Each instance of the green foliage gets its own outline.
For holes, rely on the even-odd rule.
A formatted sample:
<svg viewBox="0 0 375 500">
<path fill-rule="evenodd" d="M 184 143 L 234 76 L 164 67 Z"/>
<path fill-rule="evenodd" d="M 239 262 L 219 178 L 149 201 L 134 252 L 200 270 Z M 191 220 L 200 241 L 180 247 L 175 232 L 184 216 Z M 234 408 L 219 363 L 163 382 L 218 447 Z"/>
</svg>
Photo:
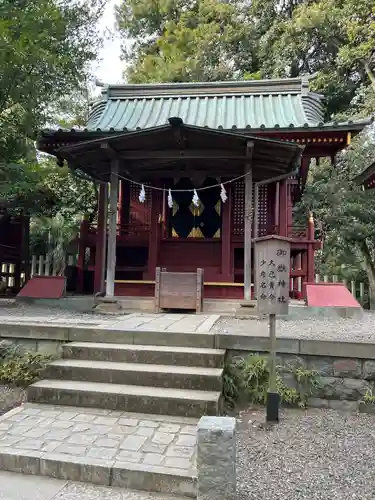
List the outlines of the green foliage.
<svg viewBox="0 0 375 500">
<path fill-rule="evenodd" d="M 237 361 L 237 366 L 240 373 L 240 378 L 243 390 L 246 396 L 251 402 L 262 403 L 266 402 L 269 376 L 268 360 L 260 355 L 251 355 L 246 358 L 242 358 Z"/>
<path fill-rule="evenodd" d="M 97 200 L 98 195 L 97 186 L 92 181 L 83 179 L 79 177 L 67 167 L 58 167 L 54 158 L 44 157 L 38 162 L 7 165 L 0 169 L 0 206 L 6 207 L 9 212 L 17 213 L 22 212 L 35 216 L 54 217 L 59 214 L 72 221 L 81 220 L 86 212 L 92 220 L 96 214 Z"/>
<path fill-rule="evenodd" d="M 54 114 L 61 107 L 64 111 L 64 105 L 71 95 L 82 89 L 86 84 L 89 72 L 89 64 L 96 58 L 101 41 L 97 31 L 97 21 L 101 14 L 106 0 L 40 0 L 36 1 L 18 0 L 1 0 L 0 6 L 0 102 L 0 203 L 16 210 L 30 212 L 39 206 L 42 213 L 45 206 L 49 207 L 48 190 L 44 185 L 42 173 L 36 161 L 36 153 L 33 140 L 36 130 L 56 121 Z"/>
<path fill-rule="evenodd" d="M 317 392 L 320 386 L 319 375 L 319 371 L 307 369 L 297 357 L 295 362 L 288 362 L 283 366 L 279 368 L 279 373 L 281 374 L 285 373 L 291 375 L 296 384 L 296 388 L 290 388 L 286 386 L 280 388 L 282 399 L 289 404 L 297 404 L 301 407 L 305 407 L 307 403 L 307 399 Z"/>
<path fill-rule="evenodd" d="M 240 376 L 235 364 L 235 363 L 226 362 L 224 367 L 223 374 L 223 392 L 224 398 L 227 404 L 230 408 L 234 408 L 235 405 L 240 395 Z"/>
<path fill-rule="evenodd" d="M 4 359 L 0 363 L 0 383 L 7 384 L 13 384 L 19 386 L 26 387 L 40 378 L 47 365 L 53 356 L 37 353 L 30 352 L 20 355 L 16 353 L 11 353 Z"/>
<path fill-rule="evenodd" d="M 30 244 L 32 253 L 36 255 L 46 255 L 53 264 L 56 275 L 63 275 L 66 264 L 66 258 L 70 248 L 74 246 L 74 241 L 79 233 L 79 221 L 74 219 L 70 219 L 59 214 L 52 218 L 40 217 L 31 221 L 30 230 Z M 72 253 L 76 253 L 76 247 L 72 249 Z"/>
<path fill-rule="evenodd" d="M 204 81 L 226 80 L 244 75 L 243 67 L 250 71 L 253 50 L 251 33 L 252 25 L 247 20 L 247 9 L 235 1 L 219 2 L 215 0 L 186 1 L 182 0 L 156 0 L 152 1 L 126 0 L 117 8 L 117 20 L 119 30 L 124 39 L 132 38 L 133 42 L 124 52 L 124 56 L 130 63 L 127 75 L 132 82 L 157 81 L 161 82 Z"/>
<path fill-rule="evenodd" d="M 1 341 L 0 342 L 0 363 L 4 360 L 8 358 L 14 357 L 20 354 L 20 351 L 19 346 L 13 343 L 8 341 L 3 340 Z"/>
<path fill-rule="evenodd" d="M 98 197 L 97 185 L 91 181 L 80 178 L 66 167 L 59 167 L 54 160 L 45 157 L 38 165 L 38 171 L 40 175 L 39 182 L 40 189 L 44 193 L 44 198 L 38 200 L 40 205 L 29 205 L 29 212 L 32 216 L 30 227 L 30 241 L 32 253 L 39 255 L 50 255 L 55 263 L 61 263 L 61 268 L 58 272 L 62 270 L 64 260 L 69 247 L 79 232 L 80 221 L 87 214 L 89 221 L 93 221 L 96 216 Z M 71 252 L 75 253 L 73 247 Z"/>
<path fill-rule="evenodd" d="M 366 403 L 371 404 L 375 404 L 375 396 L 373 392 L 373 388 L 370 388 L 369 390 L 368 388 L 364 396 L 363 401 Z"/>
<path fill-rule="evenodd" d="M 269 385 L 269 367 L 267 358 L 256 354 L 251 354 L 245 358 L 239 357 L 226 364 L 223 377 L 223 391 L 224 397 L 229 407 L 233 408 L 238 400 L 242 399 L 255 404 L 265 404 Z M 307 399 L 314 394 L 319 387 L 319 372 L 306 369 L 297 357 L 295 362 L 290 362 L 283 366 L 277 367 L 277 379 L 276 381 L 277 389 L 282 401 L 285 405 L 305 407 L 307 403 Z M 289 378 L 293 379 L 291 385 L 284 381 Z"/>
<path fill-rule="evenodd" d="M 375 286 L 375 190 L 364 190 L 354 182 L 353 178 L 366 168 L 375 158 L 374 133 L 370 131 L 354 139 L 352 146 L 338 156 L 335 165 L 325 162 L 312 168 L 301 203 L 295 209 L 304 218 L 309 212 L 313 212 L 317 231 L 316 236 L 322 240 L 323 248 L 320 253 L 318 272 L 322 274 L 336 274 L 344 279 L 363 280 L 364 276 L 368 281 L 374 297 Z"/>
<path fill-rule="evenodd" d="M 146 0 L 122 0 L 116 12 L 118 29 L 124 41 L 123 54 L 128 63 L 127 76 L 132 82 L 156 82 L 207 81 L 267 77 L 294 77 L 308 74 L 317 76 L 313 83 L 315 89 L 326 94 L 328 101 L 328 114 L 345 112 L 355 99 L 355 112 L 364 113 L 357 98 L 360 89 L 375 95 L 375 85 L 373 51 L 375 44 L 374 4 L 372 0 L 284 0 L 256 0 L 239 2 L 234 0 Z"/>
</svg>

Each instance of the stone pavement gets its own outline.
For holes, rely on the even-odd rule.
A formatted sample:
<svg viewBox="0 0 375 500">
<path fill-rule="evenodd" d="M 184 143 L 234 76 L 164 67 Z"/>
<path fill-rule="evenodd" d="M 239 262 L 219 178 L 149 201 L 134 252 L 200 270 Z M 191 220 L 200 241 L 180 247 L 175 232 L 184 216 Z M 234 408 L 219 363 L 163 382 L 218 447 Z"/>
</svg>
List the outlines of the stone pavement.
<svg viewBox="0 0 375 500">
<path fill-rule="evenodd" d="M 44 477 L 37 477 L 7 472 L 0 472 L 0 499 L 3 500 L 184 500 L 179 497 L 158 494 L 112 487 L 105 487 L 82 483 L 73 482 Z"/>
<path fill-rule="evenodd" d="M 0 317 L 2 323 L 39 324 L 55 326 L 75 326 L 122 330 L 149 331 L 188 332 L 205 333 L 209 332 L 220 316 L 215 314 L 202 315 L 183 313 L 163 313 L 157 314 L 140 312 L 117 316 L 96 316 L 93 314 L 82 314 L 66 311 L 61 311 L 45 308 L 29 307 L 18 309 L 17 307 L 10 309 L 0 309 Z"/>
<path fill-rule="evenodd" d="M 211 315 L 167 313 L 156 314 L 148 313 L 133 313 L 126 316 L 118 317 L 115 321 L 114 317 L 109 325 L 105 322 L 100 324 L 105 328 L 128 330 L 151 331 L 164 331 L 180 333 L 181 332 L 187 332 L 206 333 L 210 331 L 212 327 L 220 317 L 219 315 Z"/>
<path fill-rule="evenodd" d="M 31 404 L 28 403 L 0 417 L 0 469 L 16 472 L 24 472 L 106 485 L 119 486 L 193 496 L 195 490 L 194 480 L 195 476 L 196 430 L 197 420 L 180 417 L 142 415 L 107 410 Z M 165 481 L 166 477 L 173 481 Z"/>
</svg>

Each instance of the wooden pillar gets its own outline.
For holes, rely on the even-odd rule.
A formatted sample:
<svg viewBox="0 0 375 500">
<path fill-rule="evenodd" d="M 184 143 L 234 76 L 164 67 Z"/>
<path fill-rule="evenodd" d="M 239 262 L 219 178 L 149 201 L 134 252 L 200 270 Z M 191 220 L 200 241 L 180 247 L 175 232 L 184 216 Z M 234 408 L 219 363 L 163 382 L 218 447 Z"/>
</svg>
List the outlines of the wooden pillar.
<svg viewBox="0 0 375 500">
<path fill-rule="evenodd" d="M 307 258 L 307 278 L 308 282 L 314 282 L 315 270 L 314 253 L 314 245 L 315 231 L 313 215 L 310 213 L 309 217 L 308 228 L 308 237 L 309 243 L 308 241 Z"/>
<path fill-rule="evenodd" d="M 229 188 L 227 190 L 227 201 L 224 203 L 222 203 L 222 218 L 221 241 L 221 272 L 223 281 L 229 282 L 233 281 L 232 256 L 232 249 L 231 245 L 232 235 L 232 188 L 229 184 Z"/>
<path fill-rule="evenodd" d="M 300 298 L 299 295 L 300 290 L 299 289 L 299 284 L 300 278 L 298 277 L 294 277 L 293 282 L 293 292 L 294 298 Z M 294 271 L 301 271 L 301 253 L 299 253 L 294 257 L 293 262 L 293 267 Z"/>
<path fill-rule="evenodd" d="M 280 213 L 280 184 L 278 181 L 275 186 L 275 199 L 274 212 L 274 216 L 275 234 L 279 234 Z"/>
<path fill-rule="evenodd" d="M 118 173 L 119 167 L 118 160 L 111 160 L 110 187 L 109 217 L 108 238 L 107 262 L 106 285 L 106 296 L 113 297 L 114 293 L 116 260 L 116 251 L 117 229 L 117 213 L 118 191 L 119 186 L 118 177 Z"/>
<path fill-rule="evenodd" d="M 14 287 L 18 293 L 21 287 L 21 261 L 19 261 L 15 264 L 14 269 Z"/>
<path fill-rule="evenodd" d="M 280 181 L 279 196 L 280 197 L 279 204 L 279 236 L 288 236 L 288 182 L 289 181 L 285 180 L 281 182 Z"/>
<path fill-rule="evenodd" d="M 22 250 L 23 270 L 25 275 L 24 284 L 25 284 L 29 281 L 31 273 L 30 252 L 30 216 L 23 216 L 23 235 Z"/>
<path fill-rule="evenodd" d="M 253 234 L 253 238 L 255 239 L 259 237 L 259 185 L 255 182 L 254 189 L 254 213 Z M 254 291 L 253 296 L 255 300 L 256 298 L 256 290 L 257 286 L 256 279 L 256 273 L 255 270 L 253 274 L 254 276 Z M 267 210 L 267 217 L 268 219 L 268 214 L 269 212 Z"/>
<path fill-rule="evenodd" d="M 275 216 L 276 194 L 275 195 L 276 184 L 274 183 L 266 185 L 267 201 L 267 211 L 265 219 L 266 226 L 262 230 L 260 233 L 258 230 L 258 236 L 263 236 L 271 234 L 277 234 L 277 229 L 275 226 Z"/>
<path fill-rule="evenodd" d="M 306 249 L 305 251 L 303 251 L 301 256 L 302 266 L 302 270 L 304 275 L 302 278 L 302 293 L 305 297 L 305 285 L 307 276 L 308 262 L 308 257 Z"/>
<path fill-rule="evenodd" d="M 244 179 L 245 185 L 244 224 L 244 298 L 247 302 L 251 300 L 252 267 L 252 259 L 251 257 L 252 243 L 252 187 L 253 183 L 252 178 L 252 155 L 255 144 L 249 141 L 247 148 L 247 153 L 248 159 L 244 169 L 246 174 Z"/>
<path fill-rule="evenodd" d="M 80 229 L 79 242 L 78 249 L 77 272 L 77 293 L 84 293 L 84 275 L 85 259 L 86 243 L 88 231 L 88 219 L 86 214 L 81 222 Z"/>
<path fill-rule="evenodd" d="M 120 182 L 119 205 L 119 225 L 121 226 L 129 224 L 130 210 L 130 182 L 122 179 Z"/>
<path fill-rule="evenodd" d="M 99 189 L 98 218 L 96 241 L 95 261 L 94 288 L 94 293 L 103 292 L 105 291 L 105 266 L 106 254 L 107 232 L 107 223 L 108 201 L 108 184 L 100 184 Z"/>
<path fill-rule="evenodd" d="M 291 185 L 289 182 L 287 185 L 287 235 L 288 237 L 290 233 L 291 235 L 293 220 L 293 205 L 291 193 L 292 192 Z"/>
<path fill-rule="evenodd" d="M 161 216 L 162 192 L 154 189 L 151 192 L 152 199 L 151 218 L 151 222 L 149 236 L 148 261 L 148 265 L 147 278 L 151 280 L 155 279 L 156 268 L 158 264 L 159 254 L 160 241 L 161 229 L 160 224 Z"/>
</svg>

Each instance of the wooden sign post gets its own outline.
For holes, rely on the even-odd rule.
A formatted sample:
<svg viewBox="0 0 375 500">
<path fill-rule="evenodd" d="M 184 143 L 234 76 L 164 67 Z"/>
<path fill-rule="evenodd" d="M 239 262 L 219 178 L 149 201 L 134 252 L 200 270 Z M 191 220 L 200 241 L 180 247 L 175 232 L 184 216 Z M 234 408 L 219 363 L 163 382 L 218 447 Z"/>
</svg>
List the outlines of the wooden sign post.
<svg viewBox="0 0 375 500">
<path fill-rule="evenodd" d="M 266 418 L 268 422 L 277 422 L 279 419 L 279 413 L 280 397 L 277 392 L 276 381 L 276 315 L 287 315 L 289 303 L 290 265 L 290 241 L 288 238 L 276 236 L 267 236 L 255 240 L 255 257 L 256 279 L 257 305 L 257 310 L 259 314 L 268 314 L 269 318 L 270 358 L 269 356 L 270 375 L 269 388 L 267 396 L 267 416 Z"/>
</svg>

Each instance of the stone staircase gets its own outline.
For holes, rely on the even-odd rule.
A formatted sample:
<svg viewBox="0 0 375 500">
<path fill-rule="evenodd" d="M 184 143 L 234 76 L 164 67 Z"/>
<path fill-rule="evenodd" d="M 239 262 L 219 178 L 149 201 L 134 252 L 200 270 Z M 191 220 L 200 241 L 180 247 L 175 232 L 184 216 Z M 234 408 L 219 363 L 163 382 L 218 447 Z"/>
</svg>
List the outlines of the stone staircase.
<svg viewBox="0 0 375 500">
<path fill-rule="evenodd" d="M 221 413 L 222 399 L 222 375 L 225 351 L 206 347 L 210 336 L 187 334 L 151 334 L 146 336 L 144 331 L 138 336 L 129 336 L 129 332 L 113 337 L 110 332 L 104 332 L 100 342 L 88 342 L 86 337 L 62 346 L 62 359 L 51 362 L 45 374 L 46 378 L 30 386 L 28 390 L 28 402 L 57 405 L 91 407 L 130 412 L 189 417 L 199 417 L 203 415 L 217 415 Z M 132 343 L 124 343 L 131 338 Z M 198 346 L 192 347 L 195 342 Z"/>
</svg>

